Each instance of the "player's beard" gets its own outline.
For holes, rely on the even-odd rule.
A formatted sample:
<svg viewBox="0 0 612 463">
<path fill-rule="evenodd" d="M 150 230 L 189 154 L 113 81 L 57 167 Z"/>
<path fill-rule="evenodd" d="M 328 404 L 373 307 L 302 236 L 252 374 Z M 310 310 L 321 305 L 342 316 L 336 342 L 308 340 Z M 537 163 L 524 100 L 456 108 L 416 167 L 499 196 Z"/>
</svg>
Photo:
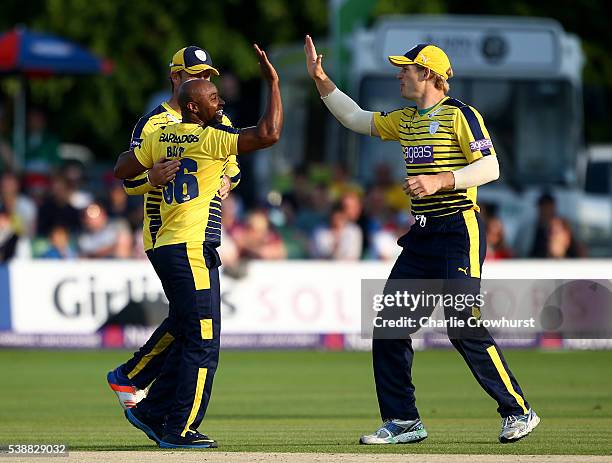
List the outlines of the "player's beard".
<svg viewBox="0 0 612 463">
<path fill-rule="evenodd" d="M 215 122 L 220 123 L 222 122 L 224 113 L 222 108 L 215 112 L 215 116 L 213 119 Z"/>
</svg>

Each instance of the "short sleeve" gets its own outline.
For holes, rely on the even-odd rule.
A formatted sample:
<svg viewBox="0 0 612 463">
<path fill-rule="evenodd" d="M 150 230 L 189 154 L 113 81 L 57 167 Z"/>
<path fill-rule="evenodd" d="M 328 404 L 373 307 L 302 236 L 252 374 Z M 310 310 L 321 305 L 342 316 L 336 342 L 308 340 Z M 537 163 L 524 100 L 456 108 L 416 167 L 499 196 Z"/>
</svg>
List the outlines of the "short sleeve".
<svg viewBox="0 0 612 463">
<path fill-rule="evenodd" d="M 484 156 L 496 155 L 491 138 L 485 126 L 481 115 L 473 108 L 467 105 L 459 108 L 454 119 L 454 127 L 457 138 L 463 152 L 466 158 L 470 163 Z"/>
<path fill-rule="evenodd" d="M 399 129 L 403 111 L 401 109 L 389 113 L 383 112 L 376 112 L 373 117 L 375 126 L 382 140 L 399 140 Z"/>
<path fill-rule="evenodd" d="M 211 148 L 212 153 L 215 158 L 225 159 L 230 156 L 238 154 L 237 144 L 240 131 L 238 129 L 220 124 L 210 128 L 213 130 Z"/>
<path fill-rule="evenodd" d="M 136 157 L 140 164 L 148 169 L 152 167 L 155 161 L 153 157 L 153 141 L 155 137 L 155 134 L 150 134 L 152 135 L 147 136 L 142 140 L 141 144 L 133 149 Z"/>
</svg>

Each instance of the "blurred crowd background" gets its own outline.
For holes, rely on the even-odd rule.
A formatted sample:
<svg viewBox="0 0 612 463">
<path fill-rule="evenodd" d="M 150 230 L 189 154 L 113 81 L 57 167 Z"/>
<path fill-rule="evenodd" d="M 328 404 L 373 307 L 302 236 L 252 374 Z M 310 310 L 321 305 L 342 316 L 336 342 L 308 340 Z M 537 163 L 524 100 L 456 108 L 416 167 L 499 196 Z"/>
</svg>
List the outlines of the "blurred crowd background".
<svg viewBox="0 0 612 463">
<path fill-rule="evenodd" d="M 287 188 L 270 191 L 263 202 L 246 201 L 239 185 L 223 203 L 223 233 L 220 253 L 226 266 L 238 268 L 240 263 L 250 259 L 330 259 L 335 260 L 394 259 L 400 250 L 395 241 L 413 225 L 413 217 L 408 213 L 409 201 L 387 164 L 377 166 L 373 184 L 365 185 L 352 182 L 345 165 L 304 164 L 282 182 Z M 0 177 L 0 262 L 16 259 L 45 258 L 62 259 L 85 258 L 145 258 L 142 243 L 143 200 L 141 196 L 127 196 L 121 182 L 114 179 L 111 168 L 72 159 L 63 161 L 62 152 L 70 149 L 49 128 L 45 113 L 38 108 L 29 110 L 25 169 L 18 173 L 11 169 L 11 146 L 3 140 L 0 145 L 4 167 Z M 516 257 L 552 258 L 586 257 L 589 252 L 575 239 L 568 221 L 558 214 L 553 196 L 544 191 L 537 202 L 538 220 L 523 228 L 516 244 L 505 240 L 504 226 L 493 207 L 481 203 L 488 244 L 487 259 L 504 259 Z"/>
</svg>

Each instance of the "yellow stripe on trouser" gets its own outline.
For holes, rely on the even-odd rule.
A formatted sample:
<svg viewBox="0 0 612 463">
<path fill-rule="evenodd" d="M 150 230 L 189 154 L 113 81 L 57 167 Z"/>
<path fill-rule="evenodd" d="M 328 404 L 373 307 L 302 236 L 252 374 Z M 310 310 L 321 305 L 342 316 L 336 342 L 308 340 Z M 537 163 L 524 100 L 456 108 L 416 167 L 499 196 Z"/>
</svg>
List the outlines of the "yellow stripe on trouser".
<svg viewBox="0 0 612 463">
<path fill-rule="evenodd" d="M 524 400 L 514 389 L 508 374 L 496 349 L 495 346 L 491 346 L 486 349 L 494 364 L 505 386 L 508 391 L 515 399 L 524 411 L 525 414 L 528 414 L 528 410 L 525 405 Z"/>
<path fill-rule="evenodd" d="M 201 404 L 207 372 L 207 368 L 199 368 L 196 387 L 194 400 L 192 408 L 188 419 L 185 426 L 185 427 L 180 435 L 184 437 L 189 430 L 197 415 Z"/>
<path fill-rule="evenodd" d="M 155 345 L 152 350 L 141 359 L 131 372 L 128 373 L 128 378 L 131 379 L 139 373 L 154 357 L 158 355 L 162 352 L 174 341 L 174 337 L 169 333 L 165 333 L 161 338 Z"/>
<path fill-rule="evenodd" d="M 474 210 L 463 211 L 463 216 L 466 224 L 469 240 L 470 277 L 480 278 L 481 274 L 480 263 L 480 255 L 479 250 L 480 246 L 479 237 L 479 231 L 478 222 Z"/>
<path fill-rule="evenodd" d="M 210 278 L 208 269 L 206 265 L 203 253 L 203 245 L 200 243 L 187 243 L 187 255 L 192 272 L 195 284 L 195 289 L 197 290 L 210 289 Z"/>
</svg>

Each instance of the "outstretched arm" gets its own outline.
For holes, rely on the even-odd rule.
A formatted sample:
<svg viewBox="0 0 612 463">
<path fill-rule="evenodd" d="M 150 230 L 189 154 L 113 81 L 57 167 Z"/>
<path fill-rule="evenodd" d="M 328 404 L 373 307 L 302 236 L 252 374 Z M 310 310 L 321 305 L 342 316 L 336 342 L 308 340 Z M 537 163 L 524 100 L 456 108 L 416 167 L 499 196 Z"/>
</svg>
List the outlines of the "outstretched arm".
<svg viewBox="0 0 612 463">
<path fill-rule="evenodd" d="M 237 145 L 238 153 L 244 153 L 253 151 L 271 146 L 279 140 L 282 128 L 283 118 L 282 104 L 280 92 L 279 79 L 277 72 L 268 59 L 266 53 L 255 44 L 253 45 L 258 57 L 262 76 L 268 82 L 268 98 L 266 108 L 264 113 L 256 126 L 241 130 L 238 138 Z"/>
<path fill-rule="evenodd" d="M 318 91 L 324 103 L 337 120 L 347 128 L 361 134 L 380 137 L 379 133 L 374 123 L 373 112 L 363 110 L 348 96 L 338 89 L 334 83 L 327 75 L 323 69 L 322 64 L 323 55 L 317 54 L 312 38 L 308 35 L 306 35 L 304 48 L 306 57 L 306 65 L 309 74 L 314 81 Z"/>
</svg>

